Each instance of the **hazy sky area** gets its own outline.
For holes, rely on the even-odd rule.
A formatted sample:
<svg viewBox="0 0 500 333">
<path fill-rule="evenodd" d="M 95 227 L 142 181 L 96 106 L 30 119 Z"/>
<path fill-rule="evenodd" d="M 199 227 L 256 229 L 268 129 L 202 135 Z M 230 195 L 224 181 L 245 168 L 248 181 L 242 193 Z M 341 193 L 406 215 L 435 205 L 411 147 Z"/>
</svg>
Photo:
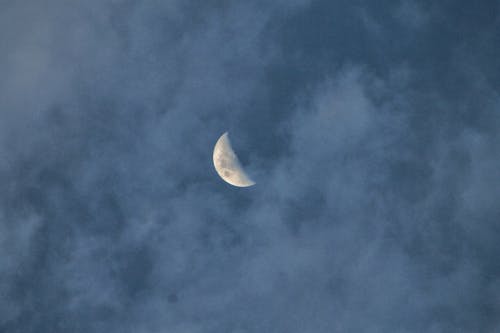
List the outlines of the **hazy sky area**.
<svg viewBox="0 0 500 333">
<path fill-rule="evenodd" d="M 467 332 L 500 332 L 500 1 L 438 1 L 286 0 L 264 1 L 112 0 L 0 0 L 0 333 L 194 333 Z M 223 182 L 212 167 L 212 152 L 215 142 L 226 130 L 244 167 L 258 184 L 239 189 Z"/>
</svg>

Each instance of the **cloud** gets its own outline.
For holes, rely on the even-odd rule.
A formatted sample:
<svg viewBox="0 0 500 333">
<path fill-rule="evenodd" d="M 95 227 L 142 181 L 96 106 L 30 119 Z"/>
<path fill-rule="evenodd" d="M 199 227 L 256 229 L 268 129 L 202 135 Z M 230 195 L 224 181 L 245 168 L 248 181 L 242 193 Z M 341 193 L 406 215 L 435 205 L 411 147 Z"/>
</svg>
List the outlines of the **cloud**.
<svg viewBox="0 0 500 333">
<path fill-rule="evenodd" d="M 442 26 L 437 17 L 451 8 L 442 5 L 424 9 L 410 2 L 389 2 L 384 6 L 297 2 L 196 4 L 183 2 L 85 2 L 70 6 L 53 0 L 50 6 L 11 4 L 1 11 L 0 42 L 6 47 L 0 61 L 0 157 L 0 248 L 3 254 L 0 263 L 0 330 L 17 332 L 338 332 L 495 330 L 499 326 L 497 298 L 497 198 L 498 95 L 493 88 L 495 77 L 475 63 L 468 44 L 449 36 L 438 46 L 426 35 Z M 218 178 L 211 164 L 211 148 L 220 134 L 229 129 L 237 152 L 259 178 L 258 185 L 243 191 L 229 187 Z M 407 41 L 408 34 L 423 42 L 417 47 Z M 450 9 L 449 23 L 461 17 Z M 410 29 L 397 30 L 405 22 Z"/>
</svg>

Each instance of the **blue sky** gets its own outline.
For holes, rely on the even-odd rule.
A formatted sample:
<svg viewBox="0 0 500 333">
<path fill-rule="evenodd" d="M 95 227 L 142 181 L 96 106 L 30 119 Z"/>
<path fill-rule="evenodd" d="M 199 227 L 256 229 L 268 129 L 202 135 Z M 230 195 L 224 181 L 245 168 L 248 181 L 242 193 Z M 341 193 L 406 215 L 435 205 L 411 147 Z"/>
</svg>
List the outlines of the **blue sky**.
<svg viewBox="0 0 500 333">
<path fill-rule="evenodd" d="M 251 332 L 492 332 L 500 330 L 500 242 L 500 154 L 500 61 L 500 4 L 496 1 L 282 1 L 64 1 L 0 2 L 0 327 L 0 332 L 142 332 L 146 333 Z M 229 131 L 234 149 L 257 185 L 244 189 L 229 186 L 218 177 L 212 165 L 212 147 L 223 132 Z"/>
</svg>

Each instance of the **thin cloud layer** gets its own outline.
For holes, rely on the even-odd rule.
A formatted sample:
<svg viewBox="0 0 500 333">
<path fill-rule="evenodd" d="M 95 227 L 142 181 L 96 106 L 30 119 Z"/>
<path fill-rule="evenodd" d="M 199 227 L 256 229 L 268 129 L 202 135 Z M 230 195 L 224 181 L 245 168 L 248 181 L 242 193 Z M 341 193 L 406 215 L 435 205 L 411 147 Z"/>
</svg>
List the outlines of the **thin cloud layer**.
<svg viewBox="0 0 500 333">
<path fill-rule="evenodd" d="M 496 203 L 500 187 L 498 95 L 494 39 L 498 26 L 498 5 L 466 6 L 467 15 L 455 5 L 388 1 L 383 5 L 300 1 L 248 4 L 243 2 L 198 4 L 187 2 L 90 2 L 71 4 L 55 1 L 44 4 L 4 4 L 0 16 L 0 71 L 0 181 L 3 186 L 0 207 L 0 332 L 412 332 L 495 331 L 498 327 L 498 220 L 500 213 Z M 210 161 L 214 142 L 228 129 L 236 151 L 257 181 L 257 185 L 241 191 L 220 181 Z"/>
</svg>

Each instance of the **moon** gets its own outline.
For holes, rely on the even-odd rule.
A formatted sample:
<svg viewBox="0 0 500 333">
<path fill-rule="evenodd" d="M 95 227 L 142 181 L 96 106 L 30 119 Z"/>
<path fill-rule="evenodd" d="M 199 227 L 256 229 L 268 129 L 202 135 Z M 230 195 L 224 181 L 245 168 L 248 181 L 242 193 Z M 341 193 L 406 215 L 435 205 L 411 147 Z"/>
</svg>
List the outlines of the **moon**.
<svg viewBox="0 0 500 333">
<path fill-rule="evenodd" d="M 213 161 L 215 169 L 220 177 L 229 184 L 239 187 L 248 187 L 254 185 L 255 183 L 244 171 L 239 161 L 237 156 L 233 150 L 227 132 L 225 132 L 216 142 L 213 153 Z"/>
</svg>

